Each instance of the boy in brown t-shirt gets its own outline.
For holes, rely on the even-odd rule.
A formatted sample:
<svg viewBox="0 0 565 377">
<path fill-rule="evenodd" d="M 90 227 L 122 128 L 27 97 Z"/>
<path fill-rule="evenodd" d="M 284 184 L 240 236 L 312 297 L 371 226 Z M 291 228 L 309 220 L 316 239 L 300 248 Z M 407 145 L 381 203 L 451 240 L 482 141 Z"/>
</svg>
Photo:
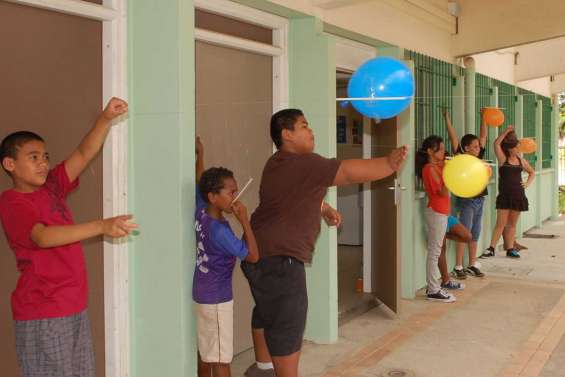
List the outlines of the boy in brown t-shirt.
<svg viewBox="0 0 565 377">
<path fill-rule="evenodd" d="M 252 319 L 253 337 L 257 362 L 245 372 L 248 377 L 273 375 L 273 371 L 266 371 L 262 369 L 272 361 L 277 377 L 298 377 L 298 364 L 308 305 L 304 265 L 311 262 L 316 239 L 319 233 L 321 216 L 331 217 L 333 209 L 322 202 L 328 187 L 369 182 L 387 177 L 399 169 L 407 154 L 407 147 L 397 148 L 386 157 L 363 160 L 344 160 L 328 159 L 314 153 L 314 136 L 301 110 L 287 109 L 275 113 L 271 119 L 271 137 L 278 150 L 265 164 L 260 187 L 260 204 L 251 217 L 251 224 L 257 240 L 261 259 L 257 264 L 242 263 L 242 269 L 249 282 L 255 302 Z"/>
</svg>

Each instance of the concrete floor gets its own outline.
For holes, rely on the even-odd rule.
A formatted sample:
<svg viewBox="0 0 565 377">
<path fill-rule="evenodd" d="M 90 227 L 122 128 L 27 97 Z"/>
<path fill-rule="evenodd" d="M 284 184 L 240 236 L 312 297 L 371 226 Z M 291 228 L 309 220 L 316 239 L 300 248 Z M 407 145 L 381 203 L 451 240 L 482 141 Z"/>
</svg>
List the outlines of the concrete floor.
<svg viewBox="0 0 565 377">
<path fill-rule="evenodd" d="M 340 326 L 338 343 L 330 345 L 317 345 L 305 341 L 300 365 L 301 377 L 450 377 L 455 375 L 465 377 L 501 377 L 520 376 L 565 377 L 565 261 L 565 218 L 559 221 L 546 223 L 537 233 L 553 233 L 561 237 L 553 239 L 539 239 L 525 238 L 520 241 L 530 248 L 523 251 L 521 260 L 510 260 L 501 254 L 483 262 L 483 269 L 487 274 L 486 279 L 470 278 L 466 280 L 467 288 L 457 294 L 458 301 L 453 304 L 432 303 L 425 300 L 422 293 L 414 300 L 402 300 L 400 315 L 391 318 L 386 311 L 376 308 Z M 242 376 L 245 368 L 253 362 L 252 350 L 237 356 L 232 365 L 232 376 Z"/>
</svg>

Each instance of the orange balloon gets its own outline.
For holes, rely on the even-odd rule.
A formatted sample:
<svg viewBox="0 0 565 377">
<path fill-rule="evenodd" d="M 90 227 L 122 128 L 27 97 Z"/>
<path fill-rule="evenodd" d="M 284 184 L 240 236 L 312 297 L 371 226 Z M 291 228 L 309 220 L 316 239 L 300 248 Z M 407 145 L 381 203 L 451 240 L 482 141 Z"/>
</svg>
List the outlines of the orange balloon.
<svg viewBox="0 0 565 377">
<path fill-rule="evenodd" d="M 496 108 L 485 108 L 483 116 L 484 116 L 485 121 L 488 126 L 497 127 L 501 126 L 504 122 L 505 118 L 504 114 L 500 109 Z"/>
<path fill-rule="evenodd" d="M 528 154 L 536 152 L 537 148 L 537 144 L 533 138 L 524 138 L 519 140 L 519 143 L 518 148 L 521 153 Z"/>
</svg>

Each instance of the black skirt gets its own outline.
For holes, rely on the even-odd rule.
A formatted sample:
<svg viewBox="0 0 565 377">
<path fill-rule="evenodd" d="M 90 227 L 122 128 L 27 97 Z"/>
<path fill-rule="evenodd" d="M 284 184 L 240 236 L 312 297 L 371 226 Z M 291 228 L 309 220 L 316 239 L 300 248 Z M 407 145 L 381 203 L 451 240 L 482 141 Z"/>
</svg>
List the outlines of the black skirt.
<svg viewBox="0 0 565 377">
<path fill-rule="evenodd" d="M 507 193 L 502 193 L 497 196 L 496 201 L 496 209 L 504 209 L 518 211 L 528 211 L 528 200 L 525 194 L 517 193 L 505 194 Z"/>
</svg>

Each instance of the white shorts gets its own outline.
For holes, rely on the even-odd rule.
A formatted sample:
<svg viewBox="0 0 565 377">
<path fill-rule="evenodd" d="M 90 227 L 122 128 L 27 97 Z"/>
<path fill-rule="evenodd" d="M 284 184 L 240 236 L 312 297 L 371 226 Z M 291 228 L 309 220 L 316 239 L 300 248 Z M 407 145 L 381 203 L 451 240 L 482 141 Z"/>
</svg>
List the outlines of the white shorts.
<svg viewBox="0 0 565 377">
<path fill-rule="evenodd" d="M 195 303 L 195 307 L 197 322 L 198 346 L 199 353 L 202 360 L 207 363 L 220 363 L 227 364 L 231 363 L 233 356 L 233 300 L 228 302 L 217 304 L 201 304 Z"/>
</svg>

